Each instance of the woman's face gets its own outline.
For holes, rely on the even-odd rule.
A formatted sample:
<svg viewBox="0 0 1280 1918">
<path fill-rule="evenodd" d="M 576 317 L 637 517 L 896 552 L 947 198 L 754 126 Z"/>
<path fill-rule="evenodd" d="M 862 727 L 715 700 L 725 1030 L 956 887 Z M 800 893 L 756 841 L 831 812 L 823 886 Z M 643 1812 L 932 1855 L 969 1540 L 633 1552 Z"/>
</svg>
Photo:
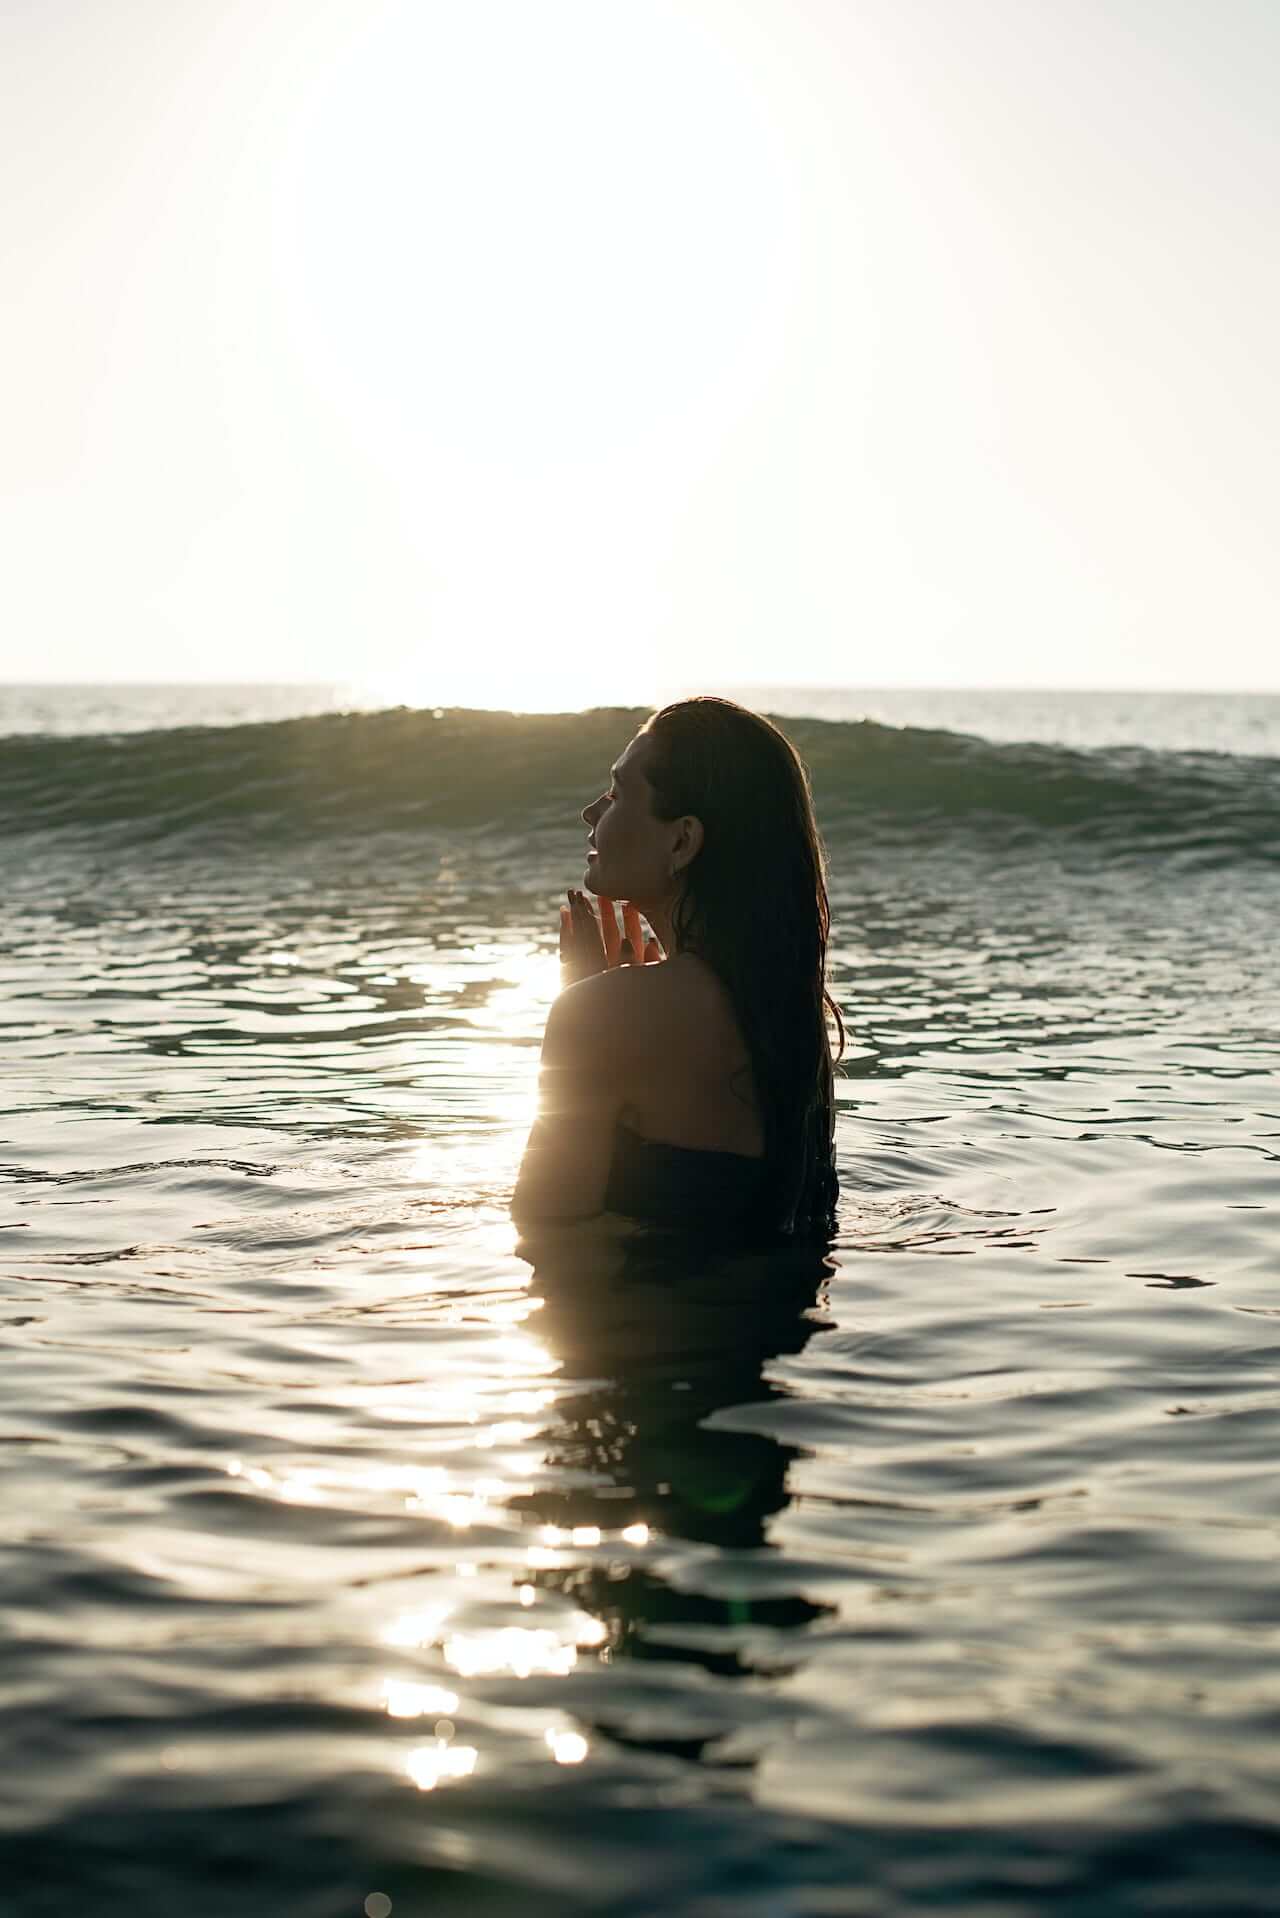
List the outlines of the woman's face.
<svg viewBox="0 0 1280 1918">
<path fill-rule="evenodd" d="M 671 888 L 672 823 L 655 819 L 652 809 L 653 792 L 645 772 L 653 742 L 643 733 L 633 739 L 612 769 L 610 787 L 580 815 L 591 830 L 585 884 L 589 890 L 610 898 L 655 903 L 663 899 Z"/>
</svg>

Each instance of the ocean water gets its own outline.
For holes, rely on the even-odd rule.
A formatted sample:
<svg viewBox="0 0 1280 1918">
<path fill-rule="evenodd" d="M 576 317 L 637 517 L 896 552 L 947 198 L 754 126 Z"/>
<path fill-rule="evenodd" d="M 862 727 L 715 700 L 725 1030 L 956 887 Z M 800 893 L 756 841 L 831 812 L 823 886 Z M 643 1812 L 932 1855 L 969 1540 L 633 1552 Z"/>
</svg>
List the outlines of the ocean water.
<svg viewBox="0 0 1280 1918">
<path fill-rule="evenodd" d="M 585 1913 L 711 1917 L 1222 1918 L 1280 1910 L 1280 959 L 1280 701 L 1062 695 L 778 695 L 812 775 L 831 866 L 833 983 L 852 1035 L 839 1084 L 840 1232 L 829 1250 L 766 1260 L 659 1255 L 604 1221 L 569 1229 L 524 1257 L 506 1213 L 556 974 L 557 898 L 581 873 L 580 807 L 642 715 L 343 711 L 337 690 L 7 689 L 0 699 L 0 1003 L 5 1061 L 0 1245 L 0 1454 L 7 1469 L 0 1553 L 0 1913 L 17 1918 L 358 1918 Z"/>
<path fill-rule="evenodd" d="M 974 734 L 996 742 L 1038 742 L 1084 749 L 1127 745 L 1178 751 L 1208 751 L 1280 758 L 1280 693 L 1095 692 L 734 686 L 654 686 L 653 702 L 711 689 L 774 715 L 875 721 L 883 725 Z M 319 682 L 307 685 L 272 684 L 24 686 L 0 684 L 0 735 L 132 732 L 192 725 L 218 725 L 387 708 L 387 697 L 354 683 Z"/>
</svg>

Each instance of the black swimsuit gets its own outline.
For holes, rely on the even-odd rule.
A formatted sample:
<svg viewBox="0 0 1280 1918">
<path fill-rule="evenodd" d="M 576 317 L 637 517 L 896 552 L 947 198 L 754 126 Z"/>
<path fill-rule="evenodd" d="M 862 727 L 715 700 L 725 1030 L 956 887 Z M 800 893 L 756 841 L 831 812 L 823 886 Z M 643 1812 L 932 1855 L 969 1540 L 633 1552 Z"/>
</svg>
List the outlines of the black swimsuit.
<svg viewBox="0 0 1280 1918">
<path fill-rule="evenodd" d="M 758 1214 L 764 1194 L 764 1159 L 726 1151 L 686 1147 L 648 1140 L 618 1120 L 616 1125 L 613 1155 L 603 1209 L 661 1225 L 724 1228 L 752 1223 Z"/>
</svg>

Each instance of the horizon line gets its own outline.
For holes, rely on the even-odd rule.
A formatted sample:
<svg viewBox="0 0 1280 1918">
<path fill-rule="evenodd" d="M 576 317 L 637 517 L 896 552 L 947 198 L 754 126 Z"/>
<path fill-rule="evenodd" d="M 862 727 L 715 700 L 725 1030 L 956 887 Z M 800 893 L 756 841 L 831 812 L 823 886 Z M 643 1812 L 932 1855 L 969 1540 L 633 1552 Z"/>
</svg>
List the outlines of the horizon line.
<svg viewBox="0 0 1280 1918">
<path fill-rule="evenodd" d="M 826 680 L 755 681 L 722 679 L 720 683 L 744 692 L 801 693 L 1003 693 L 1123 696 L 1280 697 L 1280 684 L 1272 686 L 1037 684 L 1002 682 L 841 682 Z M 162 679 L 120 677 L 113 679 L 0 679 L 0 690 L 42 691 L 132 689 L 142 690 L 231 689 L 358 691 L 358 682 L 339 678 L 305 679 L 250 678 Z M 617 701 L 622 706 L 640 706 L 646 701 Z M 670 689 L 657 697 L 671 697 Z M 405 699 L 392 704 L 410 704 Z"/>
</svg>

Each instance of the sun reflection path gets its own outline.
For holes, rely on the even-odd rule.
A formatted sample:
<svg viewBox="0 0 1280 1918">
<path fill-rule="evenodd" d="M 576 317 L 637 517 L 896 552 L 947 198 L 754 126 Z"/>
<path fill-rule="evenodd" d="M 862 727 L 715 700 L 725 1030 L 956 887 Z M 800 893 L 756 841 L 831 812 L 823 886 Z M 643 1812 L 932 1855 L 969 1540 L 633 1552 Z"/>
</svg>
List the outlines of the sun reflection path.
<svg viewBox="0 0 1280 1918">
<path fill-rule="evenodd" d="M 405 1761 L 405 1768 L 412 1782 L 422 1791 L 434 1789 L 443 1779 L 465 1777 L 474 1772 L 478 1758 L 477 1748 L 470 1746 L 457 1746 L 439 1738 L 434 1744 L 417 1747 L 409 1753 Z"/>
<path fill-rule="evenodd" d="M 496 1474 L 473 1480 L 466 1488 L 454 1483 L 447 1467 L 435 1465 L 378 1466 L 354 1470 L 329 1466 L 271 1470 L 233 1457 L 224 1468 L 228 1476 L 286 1503 L 321 1504 L 364 1494 L 364 1503 L 380 1495 L 388 1496 L 406 1512 L 441 1520 L 457 1531 L 497 1522 L 505 1500 L 539 1469 L 537 1459 L 510 1459 L 510 1476 Z M 480 1439 L 482 1450 L 497 1442 L 497 1427 L 493 1436 Z M 513 1442 L 512 1429 L 503 1432 L 503 1442 Z M 582 1539 L 574 1542 L 600 1542 Z"/>
<path fill-rule="evenodd" d="M 554 1623 L 532 1628 L 513 1625 L 473 1631 L 459 1629 L 444 1631 L 454 1607 L 444 1599 L 437 1603 L 402 1613 L 383 1629 L 383 1643 L 399 1649 L 426 1650 L 438 1645 L 445 1662 L 462 1676 L 566 1674 L 575 1666 L 578 1650 L 603 1646 L 609 1635 L 604 1622 L 579 1610 Z M 386 1708 L 396 1716 L 419 1715 L 414 1699 L 435 1697 L 432 1687 L 389 1679 L 384 1682 L 384 1695 L 389 1701 L 393 1695 L 399 1709 Z M 520 1600 L 524 1606 L 533 1602 L 522 1595 L 535 1589 L 523 1586 Z M 456 1697 L 451 1704 L 440 1704 L 439 1710 L 456 1709 Z M 441 1698 L 454 1697 L 441 1689 Z M 423 1704 L 422 1711 L 434 1708 Z"/>
<path fill-rule="evenodd" d="M 246 1494 L 285 1503 L 391 1509 L 444 1523 L 453 1534 L 471 1535 L 445 1547 L 454 1576 L 444 1573 L 410 1606 L 374 1627 L 383 1646 L 408 1655 L 427 1653 L 440 1668 L 437 1674 L 393 1670 L 379 1680 L 379 1704 L 388 1721 L 411 1729 L 409 1747 L 397 1740 L 394 1762 L 412 1786 L 423 1793 L 466 1779 L 481 1765 L 489 1712 L 483 1681 L 569 1678 L 586 1656 L 609 1660 L 611 1626 L 532 1582 L 540 1569 L 559 1570 L 597 1552 L 644 1551 L 653 1540 L 648 1524 L 636 1521 L 616 1530 L 593 1524 L 528 1528 L 504 1507 L 544 1465 L 538 1443 L 559 1393 L 548 1381 L 551 1357 L 526 1328 L 534 1302 L 506 1290 L 499 1297 L 469 1297 L 457 1310 L 469 1325 L 482 1320 L 499 1367 L 476 1378 L 368 1379 L 352 1392 L 353 1403 L 373 1402 L 381 1418 L 432 1424 L 434 1450 L 485 1453 L 466 1460 L 468 1471 L 439 1460 L 258 1460 L 234 1457 L 225 1468 Z M 547 1763 L 581 1766 L 592 1750 L 588 1737 L 556 1713 L 549 1724 L 544 1700 L 530 1688 L 530 1732 Z M 488 1589 L 491 1574 L 510 1581 L 504 1596 Z"/>
<path fill-rule="evenodd" d="M 513 1626 L 485 1632 L 453 1633 L 443 1640 L 443 1656 L 464 1676 L 507 1674 L 522 1678 L 535 1674 L 566 1675 L 574 1668 L 579 1647 L 598 1645 L 609 1635 L 602 1622 L 576 1610 L 556 1628 L 549 1626 L 537 1631 Z M 419 1791 L 433 1790 L 441 1783 L 473 1775 L 480 1757 L 476 1745 L 454 1743 L 457 1727 L 453 1716 L 461 1706 L 460 1694 L 446 1686 L 387 1676 L 381 1686 L 382 1704 L 389 1718 L 404 1720 L 434 1718 L 434 1742 L 415 1745 L 404 1757 L 405 1772 Z M 590 1742 L 581 1732 L 559 1721 L 543 1727 L 542 1740 L 551 1758 L 559 1765 L 579 1765 L 589 1756 Z M 406 1616 L 414 1621 L 412 1636 L 403 1627 L 386 1634 L 393 1643 L 410 1643 L 423 1627 L 438 1637 L 449 1608 L 443 1605 Z"/>
<path fill-rule="evenodd" d="M 466 1047 L 466 1070 L 469 1083 L 483 1082 L 487 1137 L 480 1143 L 495 1172 L 510 1174 L 520 1145 L 537 1112 L 538 1042 L 550 1008 L 560 988 L 558 952 L 528 941 L 511 945 L 494 943 L 469 949 L 479 969 L 478 998 L 464 1005 L 453 1004 L 453 1014 L 472 1028 Z M 452 953 L 448 964 L 425 962 L 404 968 L 406 978 L 437 1000 L 456 1000 L 460 958 Z M 437 1170 L 438 1140 L 423 1144 L 408 1167 L 408 1177 L 429 1180 Z"/>
<path fill-rule="evenodd" d="M 486 1010 L 499 1031 L 508 1036 L 522 1036 L 541 1023 L 560 989 L 559 952 L 531 944 L 501 949 L 500 963 L 508 982 L 495 987 L 488 997 Z"/>
<path fill-rule="evenodd" d="M 464 1678 L 508 1673 L 519 1678 L 527 1678 L 535 1673 L 566 1676 L 577 1663 L 577 1648 L 563 1642 L 554 1631 L 504 1627 L 482 1633 L 457 1633 L 445 1640 L 442 1650 L 446 1663 Z"/>
<path fill-rule="evenodd" d="M 557 1763 L 564 1764 L 580 1764 L 588 1754 L 589 1744 L 585 1737 L 574 1731 L 549 1728 L 545 1734 L 545 1739 Z"/>
<path fill-rule="evenodd" d="M 445 1664 L 462 1679 L 510 1677 L 520 1680 L 537 1676 L 566 1677 L 575 1670 L 581 1650 L 599 1650 L 606 1657 L 610 1629 L 604 1621 L 581 1610 L 562 1611 L 537 1626 L 508 1625 L 470 1629 L 455 1621 L 457 1601 L 443 1597 L 399 1614 L 382 1629 L 384 1644 L 413 1652 L 437 1648 Z M 403 1761 L 411 1782 L 423 1791 L 473 1774 L 479 1759 L 478 1747 L 454 1744 L 455 1716 L 463 1705 L 462 1695 L 448 1685 L 389 1675 L 382 1680 L 381 1701 L 388 1716 L 395 1719 L 434 1718 L 435 1743 L 416 1745 Z M 537 1553 L 555 1560 L 564 1544 L 588 1549 L 609 1542 L 600 1526 L 564 1528 L 548 1525 L 541 1527 L 542 1545 L 527 1548 L 531 1562 Z M 590 1743 L 582 1733 L 560 1722 L 543 1728 L 542 1740 L 557 1765 L 579 1765 L 589 1756 Z M 613 1537 L 635 1547 L 649 1544 L 649 1526 L 636 1522 Z M 526 1610 L 540 1602 L 537 1587 L 524 1581 L 517 1586 L 518 1603 Z"/>
<path fill-rule="evenodd" d="M 443 1719 L 457 1711 L 459 1703 L 458 1694 L 439 1686 L 398 1679 L 388 1678 L 383 1680 L 383 1696 L 387 1715 L 397 1718 L 411 1718 L 439 1714 Z"/>
</svg>

